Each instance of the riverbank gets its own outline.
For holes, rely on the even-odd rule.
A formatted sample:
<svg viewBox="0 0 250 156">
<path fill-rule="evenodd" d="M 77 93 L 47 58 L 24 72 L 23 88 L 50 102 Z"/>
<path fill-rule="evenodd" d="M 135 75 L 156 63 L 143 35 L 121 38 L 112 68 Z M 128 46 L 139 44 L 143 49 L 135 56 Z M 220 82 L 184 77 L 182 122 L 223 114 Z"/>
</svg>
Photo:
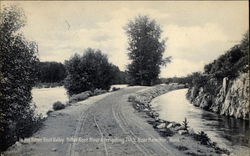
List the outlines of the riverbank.
<svg viewBox="0 0 250 156">
<path fill-rule="evenodd" d="M 134 108 L 140 112 L 145 114 L 150 117 L 147 122 L 150 123 L 160 135 L 168 138 L 170 144 L 185 154 L 190 155 L 218 155 L 225 154 L 229 155 L 230 154 L 228 150 L 222 149 L 217 146 L 215 142 L 212 142 L 208 136 L 203 132 L 195 133 L 192 128 L 188 126 L 188 121 L 181 123 L 167 121 L 159 118 L 159 114 L 153 109 L 150 103 L 152 99 L 156 97 L 166 93 L 170 91 L 184 88 L 184 85 L 171 84 L 169 85 L 159 85 L 152 87 L 146 89 L 130 96 L 129 97 L 129 101 L 133 103 Z"/>
</svg>

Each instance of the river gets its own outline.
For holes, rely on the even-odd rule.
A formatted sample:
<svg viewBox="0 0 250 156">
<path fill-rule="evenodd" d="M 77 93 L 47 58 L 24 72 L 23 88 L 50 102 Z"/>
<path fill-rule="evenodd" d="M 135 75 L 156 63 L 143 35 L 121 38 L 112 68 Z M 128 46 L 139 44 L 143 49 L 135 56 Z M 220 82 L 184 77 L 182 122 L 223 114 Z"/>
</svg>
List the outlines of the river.
<svg viewBox="0 0 250 156">
<path fill-rule="evenodd" d="M 217 114 L 203 110 L 199 108 L 192 105 L 186 98 L 187 89 L 179 89 L 181 90 L 176 90 L 162 95 L 152 100 L 151 104 L 153 108 L 159 112 L 160 118 L 169 121 L 174 121 L 182 123 L 185 117 L 186 117 L 189 123 L 189 126 L 193 128 L 195 132 L 202 131 L 207 133 L 211 140 L 217 142 L 219 147 L 223 147 L 226 148 L 233 153 L 241 156 L 250 155 L 250 122 L 242 120 L 229 117 L 221 116 Z"/>
</svg>

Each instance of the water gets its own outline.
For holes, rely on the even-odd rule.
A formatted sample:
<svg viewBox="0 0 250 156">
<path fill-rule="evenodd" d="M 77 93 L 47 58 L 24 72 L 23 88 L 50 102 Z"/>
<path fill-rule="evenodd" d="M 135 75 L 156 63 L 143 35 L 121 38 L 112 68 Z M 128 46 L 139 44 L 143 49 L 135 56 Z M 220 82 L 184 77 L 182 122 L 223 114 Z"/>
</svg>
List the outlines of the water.
<svg viewBox="0 0 250 156">
<path fill-rule="evenodd" d="M 62 101 L 60 102 L 65 103 L 68 101 L 68 97 L 66 91 L 64 87 L 57 87 L 53 88 L 33 88 L 32 91 L 33 102 L 35 103 L 37 107 L 36 110 L 37 114 L 42 114 L 43 117 L 45 117 L 48 115 L 46 114 L 49 110 L 53 110 L 53 103 L 57 101 Z M 111 88 L 113 87 L 120 88 L 124 88 L 128 86 L 126 85 L 112 85 Z"/>
<path fill-rule="evenodd" d="M 62 101 L 60 102 L 64 103 L 68 101 L 68 99 L 65 88 L 63 87 L 56 87 L 54 88 L 36 88 L 32 89 L 32 92 L 33 102 L 36 104 L 37 108 L 36 110 L 37 114 L 43 114 L 41 115 L 45 117 L 47 116 L 46 114 L 48 110 L 53 110 L 53 103 L 57 101 Z"/>
<path fill-rule="evenodd" d="M 250 155 L 250 122 L 242 120 L 229 117 L 221 116 L 217 114 L 211 112 L 205 111 L 199 108 L 195 107 L 187 100 L 185 96 L 187 92 L 187 89 L 179 89 L 181 90 L 172 91 L 153 99 L 151 103 L 154 109 L 158 111 L 161 119 L 182 123 L 185 117 L 186 117 L 189 123 L 189 126 L 193 128 L 196 132 L 203 131 L 207 133 L 211 140 L 217 142 L 219 147 L 223 147 L 226 148 L 233 153 L 239 155 Z"/>
</svg>

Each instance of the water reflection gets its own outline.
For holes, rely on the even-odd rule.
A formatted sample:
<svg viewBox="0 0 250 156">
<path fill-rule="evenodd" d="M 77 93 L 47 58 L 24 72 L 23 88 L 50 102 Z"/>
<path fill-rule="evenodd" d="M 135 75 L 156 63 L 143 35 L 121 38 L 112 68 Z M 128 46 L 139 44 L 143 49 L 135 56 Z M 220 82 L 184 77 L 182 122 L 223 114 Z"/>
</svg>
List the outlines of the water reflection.
<svg viewBox="0 0 250 156">
<path fill-rule="evenodd" d="M 208 111 L 205 111 L 190 104 L 185 95 L 186 95 L 187 89 L 182 89 L 173 91 L 158 97 L 154 99 L 151 103 L 154 109 L 160 112 L 160 118 L 170 121 L 174 121 L 182 123 L 185 117 L 187 117 L 190 126 L 196 131 L 205 131 L 209 136 L 214 141 L 218 143 L 220 147 L 224 147 L 227 148 L 233 152 L 238 154 L 240 153 L 246 155 L 250 155 L 250 125 L 249 121 L 245 121 L 240 119 L 234 119 L 236 118 L 222 116 Z"/>
</svg>

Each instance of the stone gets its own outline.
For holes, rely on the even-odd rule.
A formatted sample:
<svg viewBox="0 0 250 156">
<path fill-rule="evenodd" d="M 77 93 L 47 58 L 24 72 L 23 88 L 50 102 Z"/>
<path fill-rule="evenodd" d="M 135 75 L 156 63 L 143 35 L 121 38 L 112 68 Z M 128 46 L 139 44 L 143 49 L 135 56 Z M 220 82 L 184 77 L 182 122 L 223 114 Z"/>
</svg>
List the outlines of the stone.
<svg viewBox="0 0 250 156">
<path fill-rule="evenodd" d="M 187 131 L 185 130 L 180 130 L 177 132 L 181 135 L 187 134 Z"/>
<path fill-rule="evenodd" d="M 195 132 L 193 128 L 188 128 L 189 135 L 190 134 L 195 134 Z"/>
<path fill-rule="evenodd" d="M 55 148 L 50 149 L 53 151 L 57 151 L 57 149 Z"/>
<path fill-rule="evenodd" d="M 160 124 L 156 126 L 156 128 L 161 129 L 161 128 L 165 128 L 166 127 L 165 123 L 160 123 Z"/>
<path fill-rule="evenodd" d="M 175 127 L 181 126 L 181 124 L 176 122 L 172 122 L 174 128 Z"/>
<path fill-rule="evenodd" d="M 176 130 L 179 130 L 177 131 L 181 130 L 185 130 L 185 128 L 182 124 L 181 126 L 176 128 Z"/>
<path fill-rule="evenodd" d="M 171 124 L 168 124 L 167 128 L 169 128 L 173 127 L 173 123 L 169 123 Z"/>
</svg>

